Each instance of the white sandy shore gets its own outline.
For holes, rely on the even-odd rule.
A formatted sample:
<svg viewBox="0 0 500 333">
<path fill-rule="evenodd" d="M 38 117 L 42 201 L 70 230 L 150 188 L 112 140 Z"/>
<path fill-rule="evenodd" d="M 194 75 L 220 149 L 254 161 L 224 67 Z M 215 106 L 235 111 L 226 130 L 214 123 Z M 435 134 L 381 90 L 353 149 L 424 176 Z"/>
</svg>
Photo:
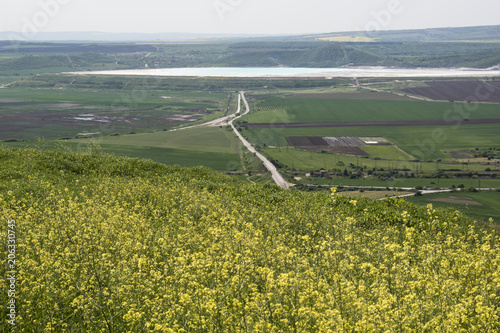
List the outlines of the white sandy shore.
<svg viewBox="0 0 500 333">
<path fill-rule="evenodd" d="M 285 68 L 281 67 L 265 68 L 232 68 L 212 67 L 210 68 L 174 68 L 152 69 L 114 70 L 103 71 L 71 72 L 66 74 L 95 75 L 115 75 L 160 76 L 185 77 L 324 77 L 328 78 L 339 77 L 489 77 L 500 76 L 500 69 L 494 69 L 449 68 L 421 68 L 417 69 L 399 68 L 375 67 L 357 67 L 335 68 Z"/>
</svg>

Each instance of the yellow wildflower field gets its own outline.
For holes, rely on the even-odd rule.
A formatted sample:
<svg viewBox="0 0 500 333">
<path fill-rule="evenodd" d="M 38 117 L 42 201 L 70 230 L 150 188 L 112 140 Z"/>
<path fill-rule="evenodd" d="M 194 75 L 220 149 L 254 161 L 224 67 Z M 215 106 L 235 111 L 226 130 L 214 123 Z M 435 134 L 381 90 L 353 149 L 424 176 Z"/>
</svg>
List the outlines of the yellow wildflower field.
<svg viewBox="0 0 500 333">
<path fill-rule="evenodd" d="M 0 232 L 2 272 L 0 298 L 5 305 L 15 298 L 15 328 L 17 332 L 384 332 L 500 332 L 500 263 L 499 236 L 453 210 L 436 210 L 431 206 L 420 208 L 400 200 L 351 199 L 338 196 L 334 190 L 330 193 L 308 193 L 282 190 L 273 186 L 247 184 L 203 168 L 186 169 L 158 164 L 150 161 L 110 156 L 93 151 L 78 154 L 60 151 L 12 150 L 0 148 Z M 15 297 L 8 296 L 9 222 L 15 219 L 16 269 Z M 4 305 L 0 311 L 2 332 L 10 328 L 9 310 Z"/>
</svg>

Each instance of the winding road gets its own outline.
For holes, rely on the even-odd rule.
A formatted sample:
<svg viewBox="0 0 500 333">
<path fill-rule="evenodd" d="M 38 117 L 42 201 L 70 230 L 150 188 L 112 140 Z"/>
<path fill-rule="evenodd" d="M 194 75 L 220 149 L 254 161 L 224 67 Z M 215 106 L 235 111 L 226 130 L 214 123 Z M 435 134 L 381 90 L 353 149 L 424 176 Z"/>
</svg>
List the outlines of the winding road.
<svg viewBox="0 0 500 333">
<path fill-rule="evenodd" d="M 229 121 L 229 125 L 233 128 L 233 130 L 243 144 L 248 150 L 256 155 L 263 163 L 266 169 L 270 172 L 275 183 L 279 186 L 284 189 L 289 189 L 293 184 L 288 183 L 281 175 L 273 164 L 264 156 L 261 153 L 257 152 L 255 148 L 244 138 L 236 128 L 233 123 L 237 119 L 249 113 L 250 112 L 250 108 L 243 91 L 241 91 L 240 94 L 242 100 L 245 106 L 246 110 L 244 113 L 234 118 Z M 239 107 L 238 111 L 241 109 Z"/>
<path fill-rule="evenodd" d="M 280 187 L 284 189 L 288 189 L 295 184 L 288 183 L 281 175 L 273 164 L 264 156 L 255 149 L 240 133 L 236 128 L 233 123 L 236 120 L 250 112 L 250 108 L 243 91 L 241 91 L 238 96 L 238 106 L 237 111 L 233 114 L 223 117 L 201 124 L 194 125 L 170 130 L 171 131 L 175 131 L 204 126 L 222 126 L 227 124 L 231 126 L 234 132 L 246 148 L 251 152 L 255 154 L 263 163 L 266 169 L 271 173 L 273 181 Z M 241 113 L 241 102 L 243 101 L 246 111 L 243 113 Z"/>
</svg>

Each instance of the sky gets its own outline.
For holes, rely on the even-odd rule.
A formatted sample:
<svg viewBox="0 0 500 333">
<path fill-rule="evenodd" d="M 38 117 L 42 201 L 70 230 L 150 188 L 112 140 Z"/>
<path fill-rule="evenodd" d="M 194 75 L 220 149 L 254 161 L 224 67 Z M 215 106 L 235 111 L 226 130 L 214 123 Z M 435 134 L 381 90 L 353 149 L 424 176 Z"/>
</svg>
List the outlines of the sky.
<svg viewBox="0 0 500 333">
<path fill-rule="evenodd" d="M 494 25 L 500 25 L 500 0 L 365 0 L 225 0 L 119 0 L 0 0 L 0 31 L 29 32 L 90 31 L 113 32 L 160 33 L 172 32 L 183 33 L 239 34 L 262 35 L 326 33 L 330 32 L 387 30 Z"/>
</svg>

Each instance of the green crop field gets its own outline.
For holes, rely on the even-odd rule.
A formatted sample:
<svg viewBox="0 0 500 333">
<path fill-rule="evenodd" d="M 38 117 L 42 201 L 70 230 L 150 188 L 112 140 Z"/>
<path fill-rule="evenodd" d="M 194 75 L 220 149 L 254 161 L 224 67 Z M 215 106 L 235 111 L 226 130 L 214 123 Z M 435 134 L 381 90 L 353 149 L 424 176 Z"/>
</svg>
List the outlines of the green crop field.
<svg viewBox="0 0 500 333">
<path fill-rule="evenodd" d="M 168 165 L 177 165 L 190 167 L 203 166 L 223 172 L 230 171 L 241 170 L 240 154 L 222 153 L 210 152 L 167 148 L 146 146 L 124 145 L 102 144 L 101 147 L 103 152 L 137 158 L 145 158 Z"/>
<path fill-rule="evenodd" d="M 279 148 L 267 148 L 262 150 L 267 155 L 290 168 L 307 171 L 312 170 L 342 168 L 345 166 L 339 166 L 338 162 L 343 162 L 347 168 L 350 163 L 356 166 L 371 168 L 400 169 L 408 169 L 412 171 L 419 169 L 430 172 L 437 170 L 438 166 L 436 162 L 424 162 L 422 163 L 405 160 L 382 160 L 345 155 L 316 152 L 284 147 Z M 465 166 L 460 164 L 452 164 L 440 163 L 438 168 L 445 169 L 460 169 L 472 171 L 484 171 L 487 165 L 470 164 Z"/>
<path fill-rule="evenodd" d="M 394 146 L 362 146 L 361 149 L 370 154 L 370 157 L 374 158 L 378 158 L 390 160 L 412 160 L 415 158 L 400 150 Z"/>
<path fill-rule="evenodd" d="M 382 161 L 354 156 L 324 153 L 302 150 L 291 148 L 281 147 L 283 148 L 267 148 L 262 150 L 265 154 L 278 161 L 287 167 L 291 169 L 308 171 L 312 170 L 341 168 L 348 167 L 350 163 L 361 166 L 365 166 L 371 168 L 376 166 L 381 167 L 388 168 L 393 161 Z M 338 166 L 340 161 L 345 165 Z"/>
<path fill-rule="evenodd" d="M 234 153 L 222 153 L 206 151 L 187 150 L 152 146 L 128 145 L 110 144 L 106 143 L 99 145 L 102 152 L 136 158 L 143 158 L 152 160 L 167 165 L 178 165 L 191 167 L 198 166 L 203 166 L 223 172 L 239 170 L 242 168 L 240 154 Z M 70 151 L 79 152 L 85 151 L 94 146 L 82 140 L 81 142 L 71 141 L 60 141 L 45 140 L 37 142 L 28 141 L 24 142 L 10 142 L 0 143 L 0 148 L 41 149 L 45 150 L 50 149 L 62 149 Z"/>
<path fill-rule="evenodd" d="M 447 208 L 450 207 L 461 211 L 478 218 L 485 219 L 492 217 L 496 222 L 500 221 L 500 207 L 498 204 L 500 201 L 500 192 L 451 192 L 453 193 L 435 194 L 417 197 L 408 198 L 407 201 L 422 205 L 432 204 L 437 207 Z"/>
<path fill-rule="evenodd" d="M 206 152 L 211 152 L 233 154 L 238 154 L 240 144 L 234 133 L 218 127 L 197 127 L 188 129 L 173 131 L 164 131 L 152 133 L 145 133 L 130 135 L 111 136 L 99 138 L 98 143 L 104 145 L 137 146 L 148 147 L 168 148 Z M 76 139 L 69 142 L 88 143 L 96 139 Z"/>
<path fill-rule="evenodd" d="M 258 112 L 242 119 L 250 123 L 309 122 L 352 122 L 361 121 L 366 122 L 379 121 L 433 120 L 464 118 L 461 114 L 467 112 L 467 117 L 471 119 L 476 118 L 493 118 L 498 117 L 498 109 L 497 105 L 482 104 L 478 105 L 469 105 L 462 103 L 427 102 L 415 101 L 357 100 L 346 100 L 313 98 L 287 98 L 279 96 L 275 96 L 256 100 L 256 106 L 260 108 L 274 110 L 266 112 Z M 469 113 L 468 109 L 474 110 Z"/>
<path fill-rule="evenodd" d="M 339 184 L 359 186 L 398 187 L 437 187 L 448 188 L 454 186 L 499 188 L 500 181 L 493 177 L 477 175 L 487 169 L 498 170 L 498 161 L 485 159 L 481 162 L 464 160 L 457 160 L 446 152 L 459 149 L 494 149 L 500 147 L 500 134 L 497 124 L 469 125 L 466 120 L 456 121 L 447 126 L 385 126 L 341 127 L 306 127 L 286 128 L 280 127 L 279 123 L 310 122 L 322 123 L 332 121 L 380 121 L 442 119 L 446 112 L 455 113 L 454 107 L 472 107 L 466 104 L 435 102 L 414 102 L 379 100 L 347 100 L 300 98 L 289 98 L 281 96 L 268 97 L 256 96 L 253 101 L 256 111 L 244 119 L 250 123 L 274 123 L 273 128 L 252 128 L 242 130 L 248 140 L 261 147 L 276 147 L 263 150 L 274 162 L 285 170 L 293 170 L 308 172 L 312 170 L 347 170 L 348 175 L 343 177 L 338 172 L 332 171 L 327 178 L 317 177 L 301 177 L 300 184 Z M 294 149 L 288 146 L 286 137 L 327 137 L 357 136 L 362 137 L 384 137 L 396 146 L 366 146 L 360 147 L 372 156 L 366 158 Z M 473 107 L 477 107 L 476 117 L 498 117 L 497 105 L 482 104 Z M 370 170 L 377 170 L 374 175 L 362 176 L 354 174 L 359 167 L 366 173 Z M 340 112 L 344 107 L 348 111 Z M 412 162 L 417 159 L 424 162 Z"/>
<path fill-rule="evenodd" d="M 74 89 L 67 87 L 60 89 L 42 89 L 20 88 L 0 89 L 0 98 L 10 98 L 24 100 L 32 102 L 35 101 L 43 103 L 80 103 L 90 105 L 140 107 L 153 107 L 161 105 L 165 105 L 172 108 L 181 108 L 204 109 L 208 106 L 213 106 L 221 107 L 227 103 L 228 97 L 228 93 L 213 92 L 194 92 L 148 91 L 148 84 L 142 84 L 140 80 L 131 86 L 129 91 L 122 91 L 111 89 L 98 90 L 96 89 Z"/>
</svg>

